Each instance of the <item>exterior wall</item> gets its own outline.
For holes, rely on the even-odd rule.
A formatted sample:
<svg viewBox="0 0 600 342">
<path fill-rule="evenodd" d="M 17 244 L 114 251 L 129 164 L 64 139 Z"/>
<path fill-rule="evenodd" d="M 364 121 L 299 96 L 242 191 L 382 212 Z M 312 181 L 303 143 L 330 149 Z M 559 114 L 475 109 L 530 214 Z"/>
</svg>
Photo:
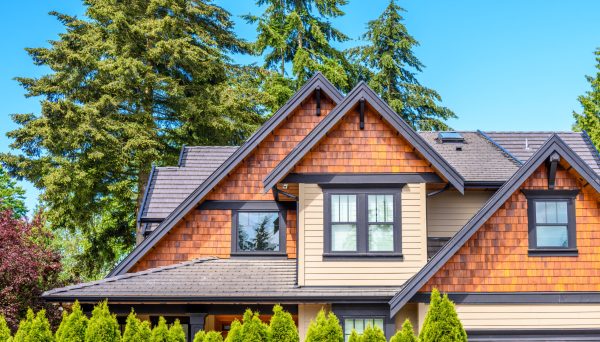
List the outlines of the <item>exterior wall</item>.
<svg viewBox="0 0 600 342">
<path fill-rule="evenodd" d="M 428 291 L 437 288 L 443 292 L 473 292 L 584 291 L 600 291 L 600 283 L 597 279 L 600 275 L 600 232 L 597 227 L 600 221 L 598 200 L 595 191 L 588 188 L 582 188 L 575 201 L 576 213 L 577 256 L 528 256 L 528 223 L 526 198 L 518 189 L 504 204 L 427 283 L 420 291 Z M 559 168 L 556 175 L 556 189 L 581 189 L 580 184 L 575 176 L 563 168 Z M 547 171 L 545 166 L 541 166 L 520 189 L 547 189 Z"/>
<path fill-rule="evenodd" d="M 407 318 L 411 323 L 416 333 L 419 327 L 418 303 L 408 303 L 398 312 L 394 318 L 395 322 L 395 330 L 398 331 L 402 329 L 402 325 Z"/>
<path fill-rule="evenodd" d="M 326 137 L 294 167 L 292 173 L 386 173 L 405 172 L 409 173 L 428 172 L 434 172 L 428 162 L 414 152 L 414 148 L 380 117 L 367 107 L 365 111 L 365 126 L 363 131 L 359 129 L 359 113 L 355 110 L 349 111 L 337 126 L 327 133 Z"/>
<path fill-rule="evenodd" d="M 400 285 L 415 274 L 427 262 L 426 243 L 426 228 L 425 183 L 420 184 L 408 184 L 402 189 L 400 209 L 402 214 L 402 251 L 404 255 L 404 260 L 400 261 L 385 260 L 381 261 L 324 261 L 322 257 L 323 251 L 323 194 L 321 188 L 315 184 L 300 184 L 299 219 L 299 286 L 315 286 L 340 285 L 345 286 L 362 285 L 371 286 Z"/>
<path fill-rule="evenodd" d="M 305 341 L 306 333 L 311 321 L 315 319 L 318 313 L 322 308 L 329 312 L 331 307 L 327 304 L 298 304 L 298 329 L 299 333 L 300 341 Z"/>
<path fill-rule="evenodd" d="M 493 194 L 493 191 L 467 191 L 462 196 L 458 191 L 450 190 L 434 196 L 427 198 L 427 221 L 428 237 L 451 237 L 466 224 L 469 219 L 476 213 Z"/>
</svg>

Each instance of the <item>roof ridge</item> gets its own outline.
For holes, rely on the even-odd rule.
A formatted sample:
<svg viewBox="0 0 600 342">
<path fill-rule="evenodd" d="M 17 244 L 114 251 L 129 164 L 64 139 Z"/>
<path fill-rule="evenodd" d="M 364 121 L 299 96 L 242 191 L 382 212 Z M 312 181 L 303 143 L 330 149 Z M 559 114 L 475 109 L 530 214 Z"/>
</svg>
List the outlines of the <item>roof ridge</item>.
<svg viewBox="0 0 600 342">
<path fill-rule="evenodd" d="M 532 131 L 526 130 L 522 131 L 510 130 L 505 131 L 489 130 L 484 131 L 487 133 L 499 133 L 503 134 L 516 133 L 533 133 L 556 134 L 575 133 L 579 133 L 581 132 L 571 131 Z"/>
<path fill-rule="evenodd" d="M 506 149 L 489 136 L 484 132 L 480 130 L 477 130 L 477 133 L 481 135 L 486 141 L 498 149 L 505 155 L 509 157 L 516 165 L 520 167 L 522 164 L 523 166 L 523 161 L 520 160 Z"/>
</svg>

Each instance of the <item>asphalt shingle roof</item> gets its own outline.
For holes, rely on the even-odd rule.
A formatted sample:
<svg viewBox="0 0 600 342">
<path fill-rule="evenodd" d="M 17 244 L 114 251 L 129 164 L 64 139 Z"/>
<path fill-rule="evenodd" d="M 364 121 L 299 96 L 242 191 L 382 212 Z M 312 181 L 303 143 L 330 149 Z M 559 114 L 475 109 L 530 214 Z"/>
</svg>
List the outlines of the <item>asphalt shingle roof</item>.
<svg viewBox="0 0 600 342">
<path fill-rule="evenodd" d="M 313 300 L 321 298 L 341 298 L 355 297 L 388 300 L 399 290 L 401 286 L 329 287 L 299 287 L 295 285 L 296 275 L 296 261 L 289 259 L 221 259 L 209 257 L 139 272 L 126 274 L 92 282 L 47 291 L 42 296 L 49 300 L 65 300 L 96 301 L 106 298 L 114 300 L 132 299 L 185 301 L 189 300 L 232 301 L 271 298 L 275 301 L 282 300 Z"/>
</svg>

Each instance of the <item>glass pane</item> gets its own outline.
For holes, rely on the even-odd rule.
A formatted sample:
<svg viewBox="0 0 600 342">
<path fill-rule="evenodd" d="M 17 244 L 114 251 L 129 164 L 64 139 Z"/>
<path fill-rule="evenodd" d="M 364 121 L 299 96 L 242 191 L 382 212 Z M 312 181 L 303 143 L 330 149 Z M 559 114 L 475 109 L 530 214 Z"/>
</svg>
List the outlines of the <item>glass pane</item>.
<svg viewBox="0 0 600 342">
<path fill-rule="evenodd" d="M 354 320 L 352 319 L 345 319 L 344 322 L 344 330 L 346 335 L 350 335 L 352 331 L 353 328 L 354 330 Z"/>
<path fill-rule="evenodd" d="M 546 202 L 546 223 L 555 223 L 557 222 L 556 207 L 556 202 Z"/>
<path fill-rule="evenodd" d="M 238 212 L 238 249 L 241 251 L 279 251 L 279 214 L 275 212 L 266 213 L 252 212 Z"/>
<path fill-rule="evenodd" d="M 393 195 L 368 195 L 368 218 L 369 222 L 393 222 Z"/>
<path fill-rule="evenodd" d="M 332 224 L 331 232 L 332 240 L 332 251 L 356 251 L 356 224 Z"/>
<path fill-rule="evenodd" d="M 536 242 L 538 247 L 568 247 L 568 231 L 567 226 L 537 226 L 537 240 Z"/>
<path fill-rule="evenodd" d="M 536 222 L 539 223 L 547 223 L 546 220 L 546 202 L 542 202 L 538 201 L 536 203 L 535 201 L 536 213 Z"/>
<path fill-rule="evenodd" d="M 536 222 L 541 224 L 546 223 L 568 223 L 567 201 L 536 201 Z"/>
<path fill-rule="evenodd" d="M 332 222 L 356 222 L 356 195 L 331 195 L 331 218 Z"/>
<path fill-rule="evenodd" d="M 382 329 L 383 330 L 384 328 L 383 323 L 383 319 L 374 319 L 374 326 L 376 326 Z"/>
<path fill-rule="evenodd" d="M 356 319 L 354 323 L 355 323 L 355 327 L 353 328 L 358 332 L 356 333 L 361 333 L 363 332 L 365 327 L 364 322 L 364 320 L 360 319 Z"/>
<path fill-rule="evenodd" d="M 340 196 L 338 195 L 332 195 L 331 198 L 331 221 L 334 222 L 340 222 L 340 217 L 339 204 Z"/>
<path fill-rule="evenodd" d="M 557 203 L 557 223 L 568 223 L 568 217 L 567 202 L 563 201 L 559 202 L 555 202 Z"/>
<path fill-rule="evenodd" d="M 389 224 L 385 225 L 375 225 L 371 224 L 369 227 L 369 251 L 394 251 L 393 240 L 393 225 Z"/>
</svg>

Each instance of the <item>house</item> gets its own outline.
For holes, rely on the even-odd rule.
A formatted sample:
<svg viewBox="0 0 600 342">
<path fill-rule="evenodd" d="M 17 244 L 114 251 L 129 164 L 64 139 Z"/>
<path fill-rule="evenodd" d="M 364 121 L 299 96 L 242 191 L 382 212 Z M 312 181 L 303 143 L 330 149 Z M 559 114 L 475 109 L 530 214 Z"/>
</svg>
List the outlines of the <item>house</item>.
<svg viewBox="0 0 600 342">
<path fill-rule="evenodd" d="M 337 314 L 347 335 L 370 324 L 381 326 L 389 338 L 407 317 L 418 327 L 422 326 L 432 288 L 450 294 L 471 341 L 600 340 L 600 230 L 599 221 L 600 159 L 586 132 L 415 132 L 363 82 L 344 96 L 320 74 L 315 75 L 241 147 L 183 147 L 177 167 L 154 167 L 139 216 L 140 243 L 105 279 L 47 291 L 42 297 L 51 302 L 68 303 L 77 300 L 88 305 L 107 298 L 113 311 L 125 316 L 132 308 L 145 319 L 156 320 L 159 315 L 184 322 L 190 337 L 199 329 L 223 331 L 248 308 L 259 310 L 267 321 L 273 304 L 281 303 L 293 316 L 303 337 L 310 321 L 322 307 Z"/>
</svg>

